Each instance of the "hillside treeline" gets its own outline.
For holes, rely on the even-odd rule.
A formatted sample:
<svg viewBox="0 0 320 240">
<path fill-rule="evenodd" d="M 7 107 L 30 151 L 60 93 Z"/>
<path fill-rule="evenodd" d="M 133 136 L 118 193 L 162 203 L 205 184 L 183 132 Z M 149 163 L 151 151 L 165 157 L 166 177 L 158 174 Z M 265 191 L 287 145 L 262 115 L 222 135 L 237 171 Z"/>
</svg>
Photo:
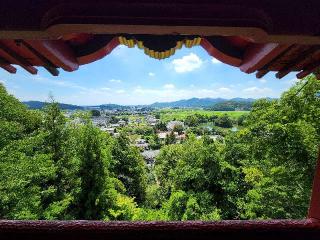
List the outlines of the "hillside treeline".
<svg viewBox="0 0 320 240">
<path fill-rule="evenodd" d="M 254 101 L 240 101 L 228 100 L 230 101 L 226 101 L 213 105 L 213 107 L 209 108 L 210 110 L 219 111 L 234 111 L 238 110 L 243 111 L 249 111 L 253 108 L 252 107 Z"/>
</svg>

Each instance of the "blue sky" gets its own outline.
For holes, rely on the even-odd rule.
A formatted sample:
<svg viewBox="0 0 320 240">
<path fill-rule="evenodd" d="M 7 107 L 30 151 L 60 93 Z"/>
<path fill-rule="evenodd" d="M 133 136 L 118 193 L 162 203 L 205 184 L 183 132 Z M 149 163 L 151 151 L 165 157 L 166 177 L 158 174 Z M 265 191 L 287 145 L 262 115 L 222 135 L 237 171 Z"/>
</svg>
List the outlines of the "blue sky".
<svg viewBox="0 0 320 240">
<path fill-rule="evenodd" d="M 155 102 L 172 101 L 194 97 L 203 98 L 208 97 L 215 98 L 220 97 L 224 98 L 243 97 L 249 98 L 277 97 L 295 83 L 296 79 L 293 73 L 280 80 L 275 78 L 274 73 L 270 73 L 262 79 L 256 79 L 254 74 L 247 75 L 236 68 L 222 63 L 208 55 L 206 51 L 200 47 L 194 47 L 190 49 L 184 48 L 178 50 L 174 56 L 164 60 L 156 60 L 147 56 L 138 48 L 128 48 L 124 46 L 118 46 L 111 54 L 100 60 L 87 65 L 80 66 L 79 70 L 70 73 L 61 70 L 59 77 L 54 77 L 39 67 L 38 75 L 33 76 L 19 67 L 16 74 L 10 74 L 0 69 L 0 82 L 4 84 L 9 92 L 21 100 L 35 100 L 46 101 L 51 94 L 59 102 L 82 105 L 91 105 L 108 103 L 125 104 L 131 105 L 136 104 L 149 104 Z"/>
</svg>

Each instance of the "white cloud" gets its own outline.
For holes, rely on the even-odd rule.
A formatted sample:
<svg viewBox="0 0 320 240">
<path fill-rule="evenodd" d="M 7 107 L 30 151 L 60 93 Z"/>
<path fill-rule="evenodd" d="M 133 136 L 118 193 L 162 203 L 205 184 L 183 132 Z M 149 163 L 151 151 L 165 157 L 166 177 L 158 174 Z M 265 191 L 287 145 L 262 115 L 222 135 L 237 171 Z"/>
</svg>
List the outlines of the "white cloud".
<svg viewBox="0 0 320 240">
<path fill-rule="evenodd" d="M 101 88 L 100 89 L 100 90 L 105 91 L 110 91 L 112 89 L 107 87 L 103 87 Z"/>
<path fill-rule="evenodd" d="M 268 81 L 266 79 L 262 78 L 260 79 L 258 79 L 260 83 L 266 83 Z"/>
<path fill-rule="evenodd" d="M 174 59 L 172 62 L 174 69 L 177 73 L 182 73 L 194 71 L 196 69 L 200 68 L 203 63 L 203 62 L 196 54 L 192 53 L 189 53 L 191 54 L 181 57 L 183 58 L 178 59 Z"/>
<path fill-rule="evenodd" d="M 175 87 L 175 85 L 171 84 L 166 84 L 162 87 L 165 89 L 174 89 Z"/>
<path fill-rule="evenodd" d="M 181 88 L 175 84 L 175 82 L 168 81 L 157 87 L 151 87 L 149 88 L 143 85 L 137 85 L 133 87 L 126 88 L 118 87 L 112 87 L 113 85 L 109 83 L 109 79 L 107 79 L 107 84 L 104 85 L 88 87 L 77 82 L 66 79 L 59 80 L 58 78 L 53 79 L 40 76 L 28 76 L 27 79 L 34 82 L 36 84 L 46 85 L 47 89 L 52 89 L 57 101 L 61 102 L 84 105 L 92 105 L 106 103 L 129 104 L 149 104 L 155 102 L 175 101 L 182 99 L 188 99 L 193 97 L 202 98 L 216 98 L 220 97 L 228 99 L 235 97 L 250 97 L 254 98 L 269 97 L 279 97 L 279 91 L 264 87 L 265 86 L 251 84 L 244 87 L 229 84 L 208 84 L 201 87 L 190 83 Z M 29 93 L 20 93 L 17 91 L 16 96 L 25 100 L 35 99 L 34 96 L 29 96 Z M 36 96 L 37 100 L 41 100 L 46 99 L 48 94 L 46 93 L 41 96 L 40 94 Z M 7 80 L 6 83 L 11 84 L 10 90 L 14 91 L 11 81 Z M 60 88 L 63 89 L 69 89 L 69 91 L 59 93 Z M 286 87 L 289 81 L 289 80 L 284 80 L 283 83 Z M 290 80 L 292 84 L 295 80 Z M 150 73 L 146 72 L 145 75 Z"/>
<path fill-rule="evenodd" d="M 262 97 L 268 97 L 272 95 L 273 95 L 273 93 L 272 89 L 268 88 L 261 88 L 254 86 L 255 87 L 250 87 L 242 90 L 242 92 L 246 94 L 247 97 L 261 98 Z"/>
<path fill-rule="evenodd" d="M 146 93 L 151 93 L 151 95 L 152 95 L 151 91 L 152 93 L 153 89 L 148 89 L 140 87 L 142 86 L 137 86 L 137 87 L 132 90 L 134 91 L 132 91 L 134 95 L 138 95 L 142 96 L 146 94 Z"/>
<path fill-rule="evenodd" d="M 88 88 L 79 85 L 70 81 L 66 81 L 55 79 L 57 80 L 54 80 L 37 75 L 38 76 L 32 76 L 30 79 L 33 81 L 46 85 L 56 86 L 66 88 L 77 89 L 81 90 L 85 90 Z"/>
<path fill-rule="evenodd" d="M 215 58 L 212 58 L 211 60 L 212 64 L 217 64 L 222 63 L 222 62 Z"/>
<path fill-rule="evenodd" d="M 114 83 L 121 83 L 123 81 L 115 79 L 111 79 L 110 81 L 109 79 L 109 82 Z"/>
<path fill-rule="evenodd" d="M 151 72 L 150 72 L 147 74 L 151 77 L 154 77 L 155 75 L 155 73 Z"/>
<path fill-rule="evenodd" d="M 0 78 L 0 83 L 3 84 L 7 83 L 6 82 L 6 80 L 1 80 Z"/>
<path fill-rule="evenodd" d="M 122 94 L 126 92 L 125 90 L 121 89 L 119 90 L 117 90 L 116 93 L 118 94 Z"/>
<path fill-rule="evenodd" d="M 158 88 L 145 88 L 138 86 L 132 90 L 132 96 L 127 97 L 135 97 L 135 101 L 140 101 L 145 104 L 148 103 L 168 101 L 174 101 L 182 99 L 187 99 L 195 97 L 200 98 L 207 98 L 205 97 L 215 98 L 219 97 L 230 98 L 235 97 L 233 90 L 225 87 L 217 88 L 219 89 L 211 88 L 175 88 L 177 87 L 172 88 L 172 86 L 168 87 Z M 171 84 L 165 84 L 168 85 L 173 85 Z"/>
<path fill-rule="evenodd" d="M 118 45 L 111 53 L 110 55 L 112 55 L 122 60 L 123 61 L 127 61 L 127 57 L 126 57 L 128 53 L 129 50 L 130 52 L 130 49 L 124 45 Z"/>
<path fill-rule="evenodd" d="M 216 98 L 220 97 L 228 99 L 236 97 L 250 97 L 254 98 L 269 97 L 277 97 L 277 93 L 268 88 L 249 87 L 244 89 L 238 88 L 232 88 L 228 86 L 224 86 L 203 88 L 199 88 L 195 87 L 191 88 L 187 85 L 186 88 L 179 88 L 172 84 L 168 83 L 158 88 L 148 88 L 138 85 L 129 89 L 115 89 L 106 90 L 91 88 L 69 95 L 61 96 L 58 100 L 62 102 L 86 105 L 90 105 L 106 103 L 129 104 L 149 104 L 155 102 L 159 102 L 174 101 L 182 99 L 187 99 L 195 97 L 200 98 Z"/>
<path fill-rule="evenodd" d="M 218 89 L 218 92 L 223 93 L 229 93 L 234 92 L 229 88 L 226 87 L 222 87 Z"/>
<path fill-rule="evenodd" d="M 299 81 L 301 81 L 299 79 L 295 78 L 291 79 L 290 79 L 286 81 L 286 85 L 287 83 L 290 87 L 291 86 L 295 84 Z"/>
</svg>

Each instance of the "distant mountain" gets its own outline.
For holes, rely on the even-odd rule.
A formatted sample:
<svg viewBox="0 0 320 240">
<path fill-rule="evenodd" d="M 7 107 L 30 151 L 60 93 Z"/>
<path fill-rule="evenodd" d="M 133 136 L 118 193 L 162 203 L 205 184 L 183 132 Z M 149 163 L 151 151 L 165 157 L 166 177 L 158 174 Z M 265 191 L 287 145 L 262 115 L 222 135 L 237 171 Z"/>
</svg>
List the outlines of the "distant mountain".
<svg viewBox="0 0 320 240">
<path fill-rule="evenodd" d="M 208 107 L 213 105 L 219 102 L 225 101 L 225 99 L 219 98 L 214 99 L 210 98 L 190 98 L 192 99 L 187 99 L 170 102 L 156 102 L 148 106 L 158 108 L 177 107 L 184 108 L 203 107 Z"/>
<path fill-rule="evenodd" d="M 215 98 L 191 98 L 191 99 L 175 101 L 173 102 L 157 102 L 150 105 L 149 104 L 150 107 L 159 108 L 175 107 L 180 108 L 189 108 L 202 107 L 206 108 L 211 107 L 219 103 L 226 102 L 226 101 L 243 102 L 251 102 L 255 101 L 255 99 L 249 98 L 235 98 L 231 99 Z"/>
<path fill-rule="evenodd" d="M 158 108 L 207 108 L 214 109 L 215 105 L 217 109 L 250 109 L 252 104 L 256 100 L 251 98 L 235 98 L 231 99 L 217 98 L 192 98 L 188 99 L 170 102 L 156 102 L 152 104 L 148 105 L 127 106 L 123 105 L 113 104 L 107 104 L 88 106 L 81 106 L 69 104 L 59 103 L 61 109 L 66 110 L 82 110 L 91 109 L 114 110 L 129 110 L 135 108 L 143 109 Z M 22 103 L 26 104 L 30 109 L 39 109 L 43 108 L 46 104 L 45 102 L 37 101 L 27 101 Z"/>
<path fill-rule="evenodd" d="M 126 110 L 131 108 L 131 106 L 127 106 L 115 104 L 101 104 L 103 105 L 94 106 L 92 107 L 99 108 L 105 110 Z"/>
<path fill-rule="evenodd" d="M 31 109 L 41 109 L 47 104 L 46 102 L 36 101 L 24 101 L 26 102 L 22 102 L 26 105 Z M 59 105 L 60 109 L 65 110 L 83 110 L 84 108 L 85 107 L 69 104 L 59 103 Z"/>
<path fill-rule="evenodd" d="M 113 110 L 123 110 L 132 108 L 132 106 L 126 106 L 115 104 L 106 104 L 90 106 L 83 106 L 68 104 L 63 103 L 59 103 L 60 108 L 63 110 L 87 110 L 94 109 Z M 31 109 L 41 109 L 47 104 L 46 102 L 38 101 L 24 101 L 23 103 L 29 107 Z"/>
</svg>

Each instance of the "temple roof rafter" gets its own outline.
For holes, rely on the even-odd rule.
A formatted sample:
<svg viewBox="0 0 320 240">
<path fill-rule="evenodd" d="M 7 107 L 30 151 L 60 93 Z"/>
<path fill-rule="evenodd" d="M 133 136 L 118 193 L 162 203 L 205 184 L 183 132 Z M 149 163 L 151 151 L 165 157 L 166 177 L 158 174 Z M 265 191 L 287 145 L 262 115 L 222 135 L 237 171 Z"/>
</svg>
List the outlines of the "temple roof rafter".
<svg viewBox="0 0 320 240">
<path fill-rule="evenodd" d="M 54 76 L 59 75 L 59 68 L 68 71 L 75 71 L 82 65 L 96 61 L 108 55 L 120 44 L 130 47 L 138 47 L 149 57 L 161 60 L 172 56 L 182 47 L 190 48 L 196 46 L 201 46 L 213 57 L 224 63 L 238 68 L 245 73 L 255 73 L 259 79 L 269 72 L 275 72 L 276 78 L 281 78 L 292 72 L 297 72 L 297 77 L 302 78 L 312 72 L 319 77 L 320 59 L 320 20 L 319 16 L 320 2 L 315 0 L 306 2 L 285 0 L 279 1 L 242 1 L 238 0 L 220 1 L 199 0 L 195 2 L 190 0 L 121 0 L 99 1 L 101 0 L 41 1 L 36 4 L 32 4 L 27 0 L 20 0 L 18 6 L 14 5 L 15 1 L 1 1 L 0 6 L 0 67 L 11 73 L 16 73 L 15 65 L 19 65 L 31 74 L 37 74 L 37 67 L 43 67 Z"/>
</svg>

